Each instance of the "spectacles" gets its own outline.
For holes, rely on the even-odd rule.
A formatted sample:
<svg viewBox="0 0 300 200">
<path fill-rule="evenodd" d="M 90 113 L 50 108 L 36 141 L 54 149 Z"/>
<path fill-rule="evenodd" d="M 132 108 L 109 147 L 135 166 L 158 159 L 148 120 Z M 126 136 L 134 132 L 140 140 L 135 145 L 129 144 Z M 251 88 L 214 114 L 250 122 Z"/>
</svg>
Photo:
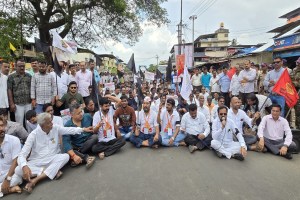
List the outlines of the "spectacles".
<svg viewBox="0 0 300 200">
<path fill-rule="evenodd" d="M 70 87 L 70 89 L 77 89 L 77 87 Z"/>
<path fill-rule="evenodd" d="M 273 64 L 278 64 L 282 61 L 274 61 Z"/>
<path fill-rule="evenodd" d="M 23 68 L 26 66 L 24 65 L 18 65 L 18 67 Z"/>
<path fill-rule="evenodd" d="M 4 155 L 2 151 L 2 148 L 0 146 L 0 158 L 3 159 L 4 159 Z"/>
<path fill-rule="evenodd" d="M 226 116 L 228 114 L 226 113 L 219 113 L 220 116 Z"/>
</svg>

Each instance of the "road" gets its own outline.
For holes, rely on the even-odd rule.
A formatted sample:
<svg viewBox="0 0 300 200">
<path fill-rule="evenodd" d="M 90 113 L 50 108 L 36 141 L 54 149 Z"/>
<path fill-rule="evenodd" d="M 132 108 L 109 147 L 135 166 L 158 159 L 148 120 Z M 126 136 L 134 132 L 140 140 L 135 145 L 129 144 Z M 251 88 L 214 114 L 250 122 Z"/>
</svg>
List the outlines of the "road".
<svg viewBox="0 0 300 200">
<path fill-rule="evenodd" d="M 266 153 L 249 152 L 245 161 L 241 162 L 236 160 L 220 159 L 211 151 L 207 150 L 190 154 L 187 148 L 183 147 L 175 148 L 161 148 L 156 150 L 146 148 L 136 149 L 128 142 L 120 152 L 103 160 L 98 159 L 92 168 L 88 170 L 83 166 L 74 168 L 66 167 L 63 169 L 64 175 L 60 180 L 52 181 L 47 180 L 38 185 L 30 196 L 27 193 L 7 195 L 4 199 L 11 200 L 51 200 L 55 199 L 74 200 L 122 200 L 162 200 L 166 199 L 171 200 L 195 200 L 193 199 L 202 200 L 258 200 L 262 199 L 267 200 L 300 200 L 300 194 L 299 186 L 300 178 L 300 154 L 294 155 L 293 160 L 287 160 L 284 158 Z"/>
</svg>

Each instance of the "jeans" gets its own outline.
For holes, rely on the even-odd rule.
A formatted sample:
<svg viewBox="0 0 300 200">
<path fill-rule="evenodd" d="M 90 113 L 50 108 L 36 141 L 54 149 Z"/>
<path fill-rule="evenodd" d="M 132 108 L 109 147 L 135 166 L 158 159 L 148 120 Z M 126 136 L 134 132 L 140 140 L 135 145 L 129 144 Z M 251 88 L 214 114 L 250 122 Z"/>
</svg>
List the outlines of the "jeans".
<svg viewBox="0 0 300 200">
<path fill-rule="evenodd" d="M 132 131 L 132 126 L 121 126 L 123 127 L 119 127 L 119 131 L 121 132 L 121 136 L 127 141 L 129 141 Z"/>
<path fill-rule="evenodd" d="M 271 100 L 273 104 L 279 104 L 281 107 L 281 117 L 285 117 L 285 100 L 283 96 L 270 94 L 269 97 Z"/>
<path fill-rule="evenodd" d="M 150 147 L 154 146 L 152 145 L 157 145 L 161 143 L 161 138 L 160 134 L 159 137 L 158 141 L 154 142 L 154 139 L 155 133 L 153 134 L 145 134 L 141 132 L 140 132 L 138 136 L 137 136 L 134 134 L 132 134 L 130 138 L 130 142 L 134 144 L 136 146 L 134 147 L 140 148 L 142 146 L 142 142 L 146 140 L 148 140 L 149 146 Z"/>
<path fill-rule="evenodd" d="M 173 142 L 173 145 L 171 146 L 179 146 L 179 143 L 184 141 L 184 140 L 186 136 L 184 133 L 181 132 L 180 131 Z M 170 146 L 169 144 L 170 138 L 173 136 L 169 136 L 168 133 L 163 132 L 161 133 L 162 139 L 162 145 L 165 146 Z"/>
<path fill-rule="evenodd" d="M 39 114 L 43 112 L 43 109 L 42 111 L 43 107 L 44 104 L 37 104 L 35 110 L 37 114 Z"/>
</svg>

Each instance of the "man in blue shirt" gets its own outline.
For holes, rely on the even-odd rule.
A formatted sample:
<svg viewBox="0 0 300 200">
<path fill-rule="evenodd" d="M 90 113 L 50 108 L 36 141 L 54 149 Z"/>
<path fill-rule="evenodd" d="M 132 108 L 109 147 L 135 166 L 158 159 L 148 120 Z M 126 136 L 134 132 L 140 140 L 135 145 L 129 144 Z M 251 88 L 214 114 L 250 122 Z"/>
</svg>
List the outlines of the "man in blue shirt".
<svg viewBox="0 0 300 200">
<path fill-rule="evenodd" d="M 98 72 L 95 68 L 95 63 L 93 59 L 92 58 L 89 62 L 89 64 L 90 70 L 94 76 L 95 82 L 96 80 L 97 85 L 99 85 L 99 83 L 101 80 L 101 78 Z"/>
<path fill-rule="evenodd" d="M 208 73 L 208 71 L 206 67 L 204 67 L 202 68 L 203 72 L 201 77 L 201 81 L 203 88 L 204 86 L 209 94 L 210 85 L 209 87 L 209 85 L 211 77 L 211 75 L 212 74 Z"/>
<path fill-rule="evenodd" d="M 219 74 L 219 84 L 221 87 L 221 97 L 222 95 L 225 99 L 225 105 L 228 107 L 230 107 L 230 101 L 229 92 L 230 84 L 231 80 L 227 74 L 228 70 L 226 66 L 225 66 L 221 69 L 223 69 L 223 73 Z"/>
<path fill-rule="evenodd" d="M 63 135 L 63 146 L 64 152 L 68 153 L 70 155 L 71 161 L 71 166 L 76 166 L 80 164 L 81 163 L 86 163 L 86 167 L 88 168 L 92 166 L 95 160 L 95 156 L 90 156 L 86 153 L 91 152 L 92 146 L 96 144 L 98 140 L 97 134 L 93 134 L 85 132 L 80 133 L 82 134 L 70 135 Z M 69 107 L 71 115 L 71 119 L 70 120 L 66 122 L 65 126 L 68 127 L 79 127 L 83 128 L 92 126 L 92 118 L 90 114 L 84 114 L 83 112 L 80 104 L 76 103 L 77 104 L 73 104 Z"/>
</svg>

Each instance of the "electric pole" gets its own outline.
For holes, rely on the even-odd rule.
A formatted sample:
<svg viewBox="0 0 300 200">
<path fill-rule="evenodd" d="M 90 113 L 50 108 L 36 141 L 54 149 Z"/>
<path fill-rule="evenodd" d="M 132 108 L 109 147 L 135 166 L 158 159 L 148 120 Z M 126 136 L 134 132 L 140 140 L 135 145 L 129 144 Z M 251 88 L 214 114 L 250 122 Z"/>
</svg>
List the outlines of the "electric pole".
<svg viewBox="0 0 300 200">
<path fill-rule="evenodd" d="M 192 55 L 192 67 L 194 67 L 194 48 L 195 48 L 194 44 L 195 46 L 194 41 L 194 22 L 197 18 L 197 15 L 193 15 L 188 18 L 191 20 L 192 20 L 192 40 L 193 46 L 192 50 L 193 48 Z"/>
<path fill-rule="evenodd" d="M 159 59 L 158 55 L 156 55 L 157 63 L 157 69 L 158 67 L 158 59 Z"/>
<path fill-rule="evenodd" d="M 178 54 L 181 55 L 181 51 L 182 37 L 182 25 L 183 27 L 182 20 L 182 0 L 181 1 L 181 11 L 180 18 L 180 22 L 178 26 L 178 47 L 179 45 L 178 50 Z"/>
</svg>

